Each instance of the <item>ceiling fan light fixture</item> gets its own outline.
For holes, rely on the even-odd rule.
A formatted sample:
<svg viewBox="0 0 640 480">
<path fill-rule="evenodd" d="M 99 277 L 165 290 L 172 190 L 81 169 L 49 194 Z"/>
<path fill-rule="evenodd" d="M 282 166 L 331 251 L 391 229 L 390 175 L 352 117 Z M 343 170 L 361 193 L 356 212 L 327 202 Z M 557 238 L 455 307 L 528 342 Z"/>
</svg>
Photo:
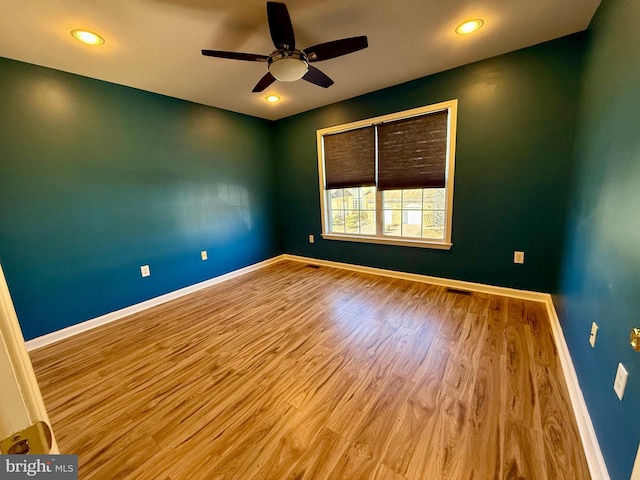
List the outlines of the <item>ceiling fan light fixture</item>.
<svg viewBox="0 0 640 480">
<path fill-rule="evenodd" d="M 455 31 L 459 34 L 466 35 L 474 32 L 478 30 L 483 26 L 484 22 L 482 19 L 473 19 L 464 22 L 457 27 Z"/>
<path fill-rule="evenodd" d="M 276 95 L 269 95 L 265 97 L 266 101 L 267 101 L 271 103 L 275 103 L 279 101 L 280 99 L 280 97 Z"/>
<path fill-rule="evenodd" d="M 284 82 L 292 82 L 300 79 L 308 72 L 308 63 L 301 58 L 297 58 L 294 56 L 290 56 L 291 57 L 275 58 L 269 65 L 269 72 L 278 80 Z"/>
<path fill-rule="evenodd" d="M 70 32 L 73 37 L 82 42 L 86 44 L 93 45 L 100 45 L 105 43 L 104 38 L 97 34 L 86 30 L 79 29 L 75 29 Z"/>
<path fill-rule="evenodd" d="M 270 35 L 275 48 L 270 55 L 204 49 L 200 52 L 206 56 L 236 60 L 267 63 L 268 72 L 262 76 L 252 90 L 253 94 L 262 92 L 276 81 L 293 82 L 301 79 L 326 89 L 335 83 L 332 79 L 310 63 L 327 60 L 356 52 L 368 47 L 367 37 L 363 35 L 325 42 L 300 50 L 295 48 L 295 38 L 290 16 L 284 3 L 276 1 L 267 1 L 267 17 Z"/>
</svg>

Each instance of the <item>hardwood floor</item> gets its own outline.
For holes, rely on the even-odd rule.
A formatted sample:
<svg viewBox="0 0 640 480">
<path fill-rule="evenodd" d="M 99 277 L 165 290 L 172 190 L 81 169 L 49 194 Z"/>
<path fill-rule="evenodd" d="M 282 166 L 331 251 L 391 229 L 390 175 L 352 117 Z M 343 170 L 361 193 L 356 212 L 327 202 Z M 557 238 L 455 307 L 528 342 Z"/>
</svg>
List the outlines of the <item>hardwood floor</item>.
<svg viewBox="0 0 640 480">
<path fill-rule="evenodd" d="M 30 353 L 62 452 L 79 454 L 80 479 L 190 480 L 205 479 L 368 479 L 389 480 L 440 479 L 590 479 L 543 304 L 489 295 L 450 293 L 443 287 L 291 262 L 282 262 Z"/>
</svg>

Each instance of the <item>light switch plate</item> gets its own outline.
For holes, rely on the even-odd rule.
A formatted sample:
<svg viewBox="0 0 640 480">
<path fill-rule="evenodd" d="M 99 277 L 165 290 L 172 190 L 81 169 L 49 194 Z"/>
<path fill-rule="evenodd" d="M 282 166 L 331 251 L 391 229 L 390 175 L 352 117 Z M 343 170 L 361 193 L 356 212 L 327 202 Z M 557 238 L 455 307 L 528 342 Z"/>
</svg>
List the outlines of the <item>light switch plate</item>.
<svg viewBox="0 0 640 480">
<path fill-rule="evenodd" d="M 614 390 L 620 400 L 622 401 L 627 382 L 628 377 L 628 373 L 624 367 L 620 362 L 618 366 L 616 375 L 614 383 Z"/>
</svg>

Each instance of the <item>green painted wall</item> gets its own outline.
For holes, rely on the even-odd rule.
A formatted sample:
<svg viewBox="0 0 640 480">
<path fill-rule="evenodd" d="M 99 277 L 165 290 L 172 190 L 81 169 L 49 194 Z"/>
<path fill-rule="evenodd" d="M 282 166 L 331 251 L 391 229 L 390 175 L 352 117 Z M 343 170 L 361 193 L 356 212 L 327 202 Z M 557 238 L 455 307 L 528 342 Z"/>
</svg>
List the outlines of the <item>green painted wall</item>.
<svg viewBox="0 0 640 480">
<path fill-rule="evenodd" d="M 265 259 L 282 253 L 271 150 L 270 122 L 23 63 L 0 58 L 0 258 L 26 339 L 30 339 Z M 144 279 L 140 277 L 139 266 L 150 264 L 152 276 Z M 200 261 L 200 250 L 209 250 L 209 261 Z"/>
<path fill-rule="evenodd" d="M 579 34 L 389 88 L 281 120 L 276 125 L 276 159 L 285 252 L 292 254 L 497 285 L 550 292 L 557 286 L 571 165 L 571 149 L 575 124 L 578 86 L 584 36 Z M 322 240 L 316 146 L 316 130 L 322 128 L 448 100 L 459 99 L 453 226 L 453 249 L 446 251 Z M 525 250 L 526 265 L 513 265 L 513 250 Z M 316 235 L 316 244 L 308 244 L 308 234 Z"/>
<path fill-rule="evenodd" d="M 585 63 L 575 150 L 577 169 L 574 178 L 571 213 L 568 220 L 560 293 L 554 298 L 579 379 L 611 478 L 615 480 L 625 480 L 629 478 L 640 439 L 640 422 L 637 415 L 640 402 L 640 355 L 629 347 L 629 331 L 640 326 L 640 124 L 640 3 L 636 0 L 605 0 L 592 21 Z M 623 402 L 619 401 L 612 388 L 618 362 L 622 362 L 630 374 Z M 600 326 L 596 346 L 593 350 L 587 341 L 593 320 Z"/>
</svg>

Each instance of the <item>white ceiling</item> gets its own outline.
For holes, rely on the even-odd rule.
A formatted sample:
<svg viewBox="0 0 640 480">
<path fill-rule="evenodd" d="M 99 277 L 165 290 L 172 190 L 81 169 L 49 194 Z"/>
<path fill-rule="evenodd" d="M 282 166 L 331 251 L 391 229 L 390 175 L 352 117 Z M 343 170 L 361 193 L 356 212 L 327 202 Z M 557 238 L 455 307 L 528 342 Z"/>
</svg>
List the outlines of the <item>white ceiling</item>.
<svg viewBox="0 0 640 480">
<path fill-rule="evenodd" d="M 273 49 L 266 19 L 266 0 L 0 0 L 0 56 L 10 58 L 268 119 L 277 119 L 417 78 L 587 29 L 601 0 L 389 0 L 385 2 L 366 0 L 286 0 L 296 36 L 296 47 L 301 48 L 336 39 L 360 35 L 368 35 L 369 48 L 349 55 L 313 64 L 336 81 L 328 90 L 303 81 L 291 83 L 276 82 L 262 93 L 251 93 L 252 88 L 266 72 L 267 64 L 205 57 L 200 54 L 201 49 L 226 50 L 269 55 Z M 105 37 L 106 43 L 100 47 L 84 45 L 73 39 L 69 32 L 76 28 L 90 29 Z M 464 20 L 478 17 L 485 20 L 485 27 L 471 36 L 459 36 L 453 29 Z M 263 98 L 273 92 L 283 99 L 277 104 L 268 104 Z"/>
</svg>

